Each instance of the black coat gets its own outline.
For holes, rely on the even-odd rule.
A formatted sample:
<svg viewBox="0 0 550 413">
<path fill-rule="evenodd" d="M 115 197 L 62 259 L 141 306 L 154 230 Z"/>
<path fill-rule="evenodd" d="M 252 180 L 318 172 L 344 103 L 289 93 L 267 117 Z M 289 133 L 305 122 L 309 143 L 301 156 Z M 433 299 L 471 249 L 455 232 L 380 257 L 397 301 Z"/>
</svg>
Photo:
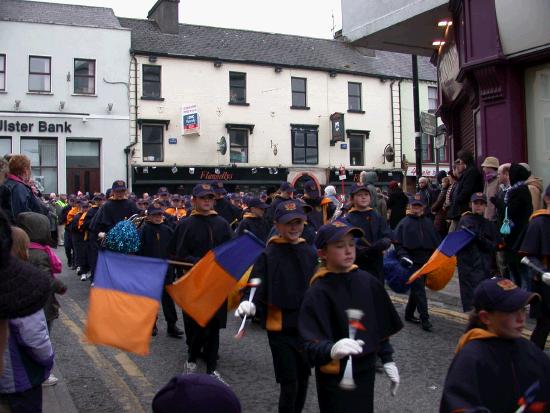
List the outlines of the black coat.
<svg viewBox="0 0 550 413">
<path fill-rule="evenodd" d="M 16 222 L 18 214 L 22 212 L 33 212 L 40 213 L 47 216 L 48 214 L 46 209 L 42 205 L 40 201 L 33 193 L 31 188 L 27 185 L 18 181 L 8 178 L 2 187 L 1 196 L 2 208 L 12 223 Z"/>
<path fill-rule="evenodd" d="M 155 224 L 150 222 L 146 222 L 139 228 L 139 232 L 141 243 L 139 255 L 150 257 L 163 259 L 168 258 L 168 252 L 166 247 L 170 241 L 174 231 L 167 223 Z"/>
<path fill-rule="evenodd" d="M 230 225 L 234 227 L 239 220 L 241 219 L 242 215 L 242 210 L 238 208 L 232 204 L 224 198 L 219 198 L 221 199 L 216 200 L 215 206 L 215 210 L 219 215 L 221 217 L 225 219 Z"/>
<path fill-rule="evenodd" d="M 437 232 L 433 223 L 430 219 L 423 216 L 419 217 L 411 214 L 406 216 L 399 224 L 394 232 L 394 241 L 396 248 L 396 253 L 398 258 L 406 257 L 413 261 L 415 267 L 419 268 L 420 266 L 424 265 L 439 245 L 441 241 L 439 234 Z"/>
<path fill-rule="evenodd" d="M 401 188 L 391 191 L 387 203 L 387 209 L 391 211 L 389 220 L 389 224 L 391 229 L 395 229 L 399 223 L 406 215 L 406 211 L 408 203 L 408 198 Z"/>
<path fill-rule="evenodd" d="M 249 213 L 245 213 L 243 218 L 235 232 L 236 236 L 244 235 L 246 229 L 248 230 L 265 243 L 267 242 L 269 234 L 271 227 L 264 218 L 260 218 L 254 215 Z"/>
<path fill-rule="evenodd" d="M 93 220 L 93 226 L 92 230 L 98 233 L 103 232 L 107 233 L 111 229 L 119 222 L 127 219 L 140 212 L 136 205 L 133 201 L 126 199 L 119 200 L 109 199 L 99 210 Z"/>
<path fill-rule="evenodd" d="M 454 220 L 460 219 L 461 215 L 469 210 L 469 204 L 472 194 L 479 192 L 483 192 L 484 186 L 483 178 L 479 170 L 473 165 L 469 165 L 464 171 L 457 183 L 452 195 L 452 201 L 451 206 L 448 212 L 448 218 Z"/>
</svg>

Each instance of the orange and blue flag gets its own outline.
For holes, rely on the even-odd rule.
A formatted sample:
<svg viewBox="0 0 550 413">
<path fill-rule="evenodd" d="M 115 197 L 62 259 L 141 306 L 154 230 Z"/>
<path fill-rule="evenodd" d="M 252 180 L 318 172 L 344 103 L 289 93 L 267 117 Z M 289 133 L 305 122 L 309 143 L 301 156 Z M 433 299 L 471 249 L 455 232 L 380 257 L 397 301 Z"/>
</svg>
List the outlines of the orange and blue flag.
<svg viewBox="0 0 550 413">
<path fill-rule="evenodd" d="M 225 243 L 209 251 L 188 273 L 173 284 L 166 287 L 168 292 L 175 302 L 192 318 L 200 325 L 205 327 L 222 305 L 241 278 L 252 264 L 253 264 L 266 246 L 251 234 L 247 233 L 241 236 Z"/>
<path fill-rule="evenodd" d="M 461 230 L 449 233 L 429 259 L 422 267 L 410 276 L 407 284 L 411 283 L 420 277 L 426 274 L 426 284 L 431 290 L 438 291 L 444 288 L 453 276 L 457 264 L 456 255 L 459 251 L 471 242 L 476 237 L 474 233 L 466 229 L 459 229 Z"/>
<path fill-rule="evenodd" d="M 90 299 L 86 332 L 86 337 L 90 343 L 110 346 L 141 355 L 148 355 L 151 336 L 151 332 L 158 313 L 168 264 L 166 260 L 146 257 L 120 254 L 109 251 L 99 251 L 93 286 L 90 291 Z"/>
</svg>

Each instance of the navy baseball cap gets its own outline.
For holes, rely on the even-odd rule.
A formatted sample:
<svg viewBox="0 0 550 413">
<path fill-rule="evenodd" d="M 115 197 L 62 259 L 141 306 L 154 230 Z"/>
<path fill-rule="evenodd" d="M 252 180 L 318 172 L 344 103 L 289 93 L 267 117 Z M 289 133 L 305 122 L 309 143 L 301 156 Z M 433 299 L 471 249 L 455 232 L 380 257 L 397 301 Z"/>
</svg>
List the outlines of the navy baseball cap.
<svg viewBox="0 0 550 413">
<path fill-rule="evenodd" d="M 288 200 L 280 203 L 275 210 L 274 219 L 277 223 L 285 224 L 295 219 L 300 219 L 306 222 L 307 217 L 304 211 L 303 207 L 300 202 L 293 200 Z"/>
<path fill-rule="evenodd" d="M 172 201 L 182 201 L 183 199 L 183 198 L 179 196 L 181 195 L 176 194 L 172 195 L 171 200 Z"/>
<path fill-rule="evenodd" d="M 216 194 L 224 195 L 227 194 L 227 190 L 224 188 L 223 183 L 222 181 L 216 181 L 218 180 L 210 182 L 213 189 Z"/>
<path fill-rule="evenodd" d="M 249 208 L 253 208 L 251 207 L 265 209 L 269 208 L 269 205 L 268 205 L 263 202 L 258 198 L 252 198 L 248 200 L 247 204 Z"/>
<path fill-rule="evenodd" d="M 409 198 L 409 204 L 412 205 L 416 205 L 425 206 L 425 201 L 423 195 L 418 193 Z"/>
<path fill-rule="evenodd" d="M 304 185 L 304 190 L 307 195 L 312 198 L 319 197 L 319 190 L 316 183 L 312 180 L 308 180 Z"/>
<path fill-rule="evenodd" d="M 540 297 L 538 294 L 526 291 L 520 288 L 509 279 L 498 277 L 483 280 L 474 291 L 474 306 L 477 311 L 482 310 L 490 311 L 511 312 L 517 311 L 534 301 L 538 301 Z"/>
<path fill-rule="evenodd" d="M 351 188 L 350 195 L 354 195 L 360 191 L 366 191 L 370 196 L 370 192 L 367 186 L 366 186 L 361 182 L 356 182 L 358 183 L 354 183 Z"/>
<path fill-rule="evenodd" d="M 197 185 L 193 188 L 192 193 L 194 197 L 203 197 L 209 195 L 215 195 L 214 189 L 213 188 L 211 184 L 207 183 L 203 183 Z"/>
<path fill-rule="evenodd" d="M 152 409 L 153 413 L 215 413 L 219 412 L 230 413 L 241 413 L 241 406 L 237 397 L 230 387 L 212 376 L 205 374 L 179 374 L 171 379 L 163 388 L 158 391 L 153 400 L 152 405 Z"/>
<path fill-rule="evenodd" d="M 147 215 L 163 214 L 163 213 L 162 209 L 154 206 L 152 206 L 147 209 Z"/>
<path fill-rule="evenodd" d="M 160 187 L 157 193 L 157 195 L 168 195 L 169 193 L 168 189 L 165 187 Z"/>
<path fill-rule="evenodd" d="M 112 187 L 111 186 L 112 191 L 117 191 L 126 190 L 127 188 L 125 182 L 122 180 L 117 180 L 113 182 Z"/>
<path fill-rule="evenodd" d="M 334 242 L 340 241 L 344 236 L 351 233 L 354 237 L 359 238 L 364 236 L 364 232 L 360 228 L 351 226 L 341 221 L 335 221 L 331 223 L 324 225 L 320 227 L 315 238 L 314 243 L 317 249 L 321 249 L 329 243 Z"/>
<path fill-rule="evenodd" d="M 487 199 L 486 195 L 480 192 L 478 192 L 471 195 L 470 202 L 481 201 L 485 202 L 487 205 Z"/>
<path fill-rule="evenodd" d="M 283 192 L 294 192 L 296 191 L 294 187 L 289 183 L 285 181 L 281 183 L 279 190 Z"/>
<path fill-rule="evenodd" d="M 135 202 L 138 204 L 144 204 L 148 205 L 151 203 L 147 200 L 142 198 L 140 198 Z"/>
</svg>

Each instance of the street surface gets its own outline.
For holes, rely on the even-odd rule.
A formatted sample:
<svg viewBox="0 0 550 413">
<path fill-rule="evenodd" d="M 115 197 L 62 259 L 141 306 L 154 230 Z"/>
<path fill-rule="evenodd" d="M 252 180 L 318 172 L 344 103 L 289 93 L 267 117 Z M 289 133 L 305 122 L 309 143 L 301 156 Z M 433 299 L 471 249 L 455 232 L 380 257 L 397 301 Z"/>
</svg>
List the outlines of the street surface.
<svg viewBox="0 0 550 413">
<path fill-rule="evenodd" d="M 68 388 L 67 397 L 71 398 L 78 412 L 88 413 L 125 412 L 139 413 L 151 411 L 151 402 L 154 394 L 176 374 L 182 372 L 186 356 L 185 340 L 166 337 L 166 325 L 161 312 L 158 323 L 159 335 L 152 338 L 151 353 L 148 357 L 137 356 L 106 347 L 89 346 L 83 339 L 89 292 L 89 282 L 82 282 L 73 271 L 64 269 L 60 277 L 68 286 L 68 292 L 60 299 L 62 310 L 60 318 L 53 323 L 52 339 L 56 353 L 56 369 L 62 381 L 57 389 L 47 388 L 45 398 L 53 392 Z M 377 374 L 375 395 L 375 411 L 380 412 L 437 412 L 445 375 L 453 354 L 456 343 L 464 328 L 464 315 L 459 314 L 456 283 L 452 283 L 445 294 L 432 294 L 431 310 L 434 333 L 425 333 L 419 326 L 406 323 L 405 328 L 391 340 L 395 350 L 395 360 L 401 375 L 401 384 L 396 398 L 389 395 L 389 382 L 384 374 Z M 246 336 L 240 341 L 233 339 L 238 327 L 238 322 L 230 313 L 227 329 L 221 331 L 220 357 L 218 370 L 240 399 L 244 412 L 277 412 L 278 386 L 275 381 L 270 353 L 265 332 L 254 324 L 248 326 Z M 304 412 L 318 412 L 314 378 L 312 375 Z M 403 314 L 405 296 L 392 295 L 399 313 Z M 204 364 L 199 363 L 199 372 L 204 371 Z M 177 325 L 183 329 L 181 317 Z"/>
</svg>

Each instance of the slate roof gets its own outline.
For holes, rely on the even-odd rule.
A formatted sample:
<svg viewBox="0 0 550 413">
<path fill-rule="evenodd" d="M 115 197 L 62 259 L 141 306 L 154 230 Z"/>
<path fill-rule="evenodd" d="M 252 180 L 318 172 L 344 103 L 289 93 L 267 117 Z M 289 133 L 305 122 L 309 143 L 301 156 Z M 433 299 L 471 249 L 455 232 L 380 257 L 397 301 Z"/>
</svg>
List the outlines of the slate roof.
<svg viewBox="0 0 550 413">
<path fill-rule="evenodd" d="M 0 21 L 10 21 L 66 25 L 112 29 L 120 29 L 121 26 L 112 9 L 108 8 L 83 6 L 77 5 L 50 3 L 18 0 L 0 0 Z"/>
<path fill-rule="evenodd" d="M 193 58 L 285 66 L 358 74 L 397 78 L 412 78 L 411 56 L 406 54 L 378 51 L 372 56 L 366 56 L 358 49 L 340 40 L 319 39 L 299 36 L 184 24 L 179 24 L 179 34 L 162 34 L 155 21 L 125 18 L 119 18 L 121 26 L 132 29 L 132 48 L 135 52 Z M 419 78 L 425 80 L 436 81 L 436 69 L 429 62 L 429 58 L 418 56 Z"/>
</svg>

